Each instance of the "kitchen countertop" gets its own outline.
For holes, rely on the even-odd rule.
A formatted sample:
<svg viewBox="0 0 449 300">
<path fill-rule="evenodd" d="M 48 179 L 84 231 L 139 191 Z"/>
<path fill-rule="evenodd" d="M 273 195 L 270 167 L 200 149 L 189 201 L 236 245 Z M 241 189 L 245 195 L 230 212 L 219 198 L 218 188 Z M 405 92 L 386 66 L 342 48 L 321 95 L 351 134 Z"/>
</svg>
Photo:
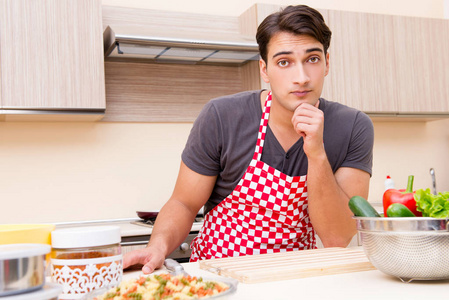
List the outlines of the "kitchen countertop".
<svg viewBox="0 0 449 300">
<path fill-rule="evenodd" d="M 229 299 L 241 300 L 262 299 L 298 299 L 304 297 L 308 299 L 331 299 L 335 300 L 344 299 L 408 299 L 429 299 L 433 297 L 439 297 L 443 299 L 449 299 L 449 280 L 441 281 L 413 281 L 409 283 L 403 283 L 398 279 L 376 270 L 295 279 L 260 283 L 239 283 L 236 292 Z M 121 230 L 122 236 L 147 235 L 151 234 L 152 228 L 137 225 L 130 223 L 139 219 L 127 219 L 108 222 L 108 225 L 118 225 Z M 200 269 L 199 263 L 183 263 L 185 270 L 192 275 L 213 278 L 220 278 L 216 274 Z M 57 228 L 72 226 L 90 226 L 107 225 L 102 221 L 83 224 L 58 224 Z M 144 274 L 140 271 L 125 271 L 123 278 L 124 280 L 137 277 Z M 199 230 L 202 224 L 194 224 L 191 230 Z"/>
<path fill-rule="evenodd" d="M 142 220 L 138 218 L 130 218 L 128 219 L 104 220 L 89 221 L 73 222 L 55 223 L 57 229 L 71 227 L 97 226 L 116 226 L 120 227 L 121 237 L 138 236 L 151 235 L 153 228 L 151 227 L 135 224 L 135 222 Z M 203 222 L 194 222 L 191 227 L 191 231 L 198 231 L 201 229 Z"/>
<path fill-rule="evenodd" d="M 304 278 L 251 284 L 239 283 L 236 292 L 228 299 L 239 300 L 264 299 L 325 299 L 340 300 L 355 299 L 359 300 L 372 299 L 405 299 L 409 300 L 414 299 L 449 299 L 449 280 L 439 281 L 413 281 L 410 283 L 403 283 L 397 278 L 385 274 L 377 270 L 357 272 Z M 197 276 L 210 277 L 219 279 L 219 276 L 199 268 L 199 262 L 193 263 L 183 263 L 184 268 L 189 274 Z M 123 278 L 125 280 L 137 277 L 143 273 L 140 271 L 132 271 L 130 272 L 125 272 Z"/>
<path fill-rule="evenodd" d="M 123 237 L 129 236 L 150 235 L 152 232 L 153 228 L 134 224 L 135 223 L 122 223 L 117 225 L 120 227 L 121 235 Z M 194 222 L 191 227 L 191 231 L 199 231 L 201 228 L 203 223 L 201 222 Z"/>
</svg>

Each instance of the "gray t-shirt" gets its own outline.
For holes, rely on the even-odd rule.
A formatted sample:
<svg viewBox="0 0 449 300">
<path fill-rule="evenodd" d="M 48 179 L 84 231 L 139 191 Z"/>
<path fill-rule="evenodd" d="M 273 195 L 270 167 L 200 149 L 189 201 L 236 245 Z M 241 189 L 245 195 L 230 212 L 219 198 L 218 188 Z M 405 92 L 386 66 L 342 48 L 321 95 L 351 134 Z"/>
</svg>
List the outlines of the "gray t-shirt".
<svg viewBox="0 0 449 300">
<path fill-rule="evenodd" d="M 262 112 L 260 100 L 261 90 L 245 92 L 213 99 L 205 105 L 194 123 L 182 155 L 183 162 L 192 170 L 203 175 L 217 176 L 217 181 L 210 197 L 205 206 L 205 214 L 212 209 L 232 192 L 245 172 L 254 154 Z M 320 98 L 319 108 L 324 112 L 324 143 L 327 156 L 334 173 L 341 167 L 348 167 L 360 169 L 367 172 L 371 175 L 372 169 L 372 164 L 374 132 L 372 122 L 366 114 L 350 107 Z M 261 160 L 269 165 L 290 176 L 307 175 L 308 161 L 303 149 L 303 141 L 301 137 L 286 153 L 268 126 Z"/>
</svg>

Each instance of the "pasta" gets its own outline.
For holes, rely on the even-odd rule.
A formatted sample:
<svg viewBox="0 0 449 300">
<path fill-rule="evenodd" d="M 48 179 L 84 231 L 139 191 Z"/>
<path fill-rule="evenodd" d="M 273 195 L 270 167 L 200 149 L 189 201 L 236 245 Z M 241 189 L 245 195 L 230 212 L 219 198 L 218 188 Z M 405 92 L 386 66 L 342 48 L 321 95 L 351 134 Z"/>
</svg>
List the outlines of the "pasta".
<svg viewBox="0 0 449 300">
<path fill-rule="evenodd" d="M 154 300 L 171 299 L 175 300 L 194 299 L 204 298 L 219 294 L 229 289 L 229 286 L 222 282 L 210 281 L 204 281 L 201 277 L 183 276 L 185 275 L 172 276 L 169 274 L 160 274 L 158 275 L 142 276 L 138 278 L 124 281 L 117 287 L 111 289 L 100 297 L 93 298 L 96 300 Z"/>
</svg>

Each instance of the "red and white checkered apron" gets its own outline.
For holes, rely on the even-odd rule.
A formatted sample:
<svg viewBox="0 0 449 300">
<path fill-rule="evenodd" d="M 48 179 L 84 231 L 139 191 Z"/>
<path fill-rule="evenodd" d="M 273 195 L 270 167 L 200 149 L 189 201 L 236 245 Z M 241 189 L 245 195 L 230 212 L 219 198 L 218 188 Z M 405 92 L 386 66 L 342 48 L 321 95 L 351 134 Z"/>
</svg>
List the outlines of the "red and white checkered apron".
<svg viewBox="0 0 449 300">
<path fill-rule="evenodd" d="M 308 205 L 306 175 L 294 177 L 289 176 L 262 162 L 261 158 L 268 122 L 272 98 L 270 92 L 267 98 L 262 116 L 255 153 L 245 173 L 232 193 L 205 216 L 204 224 L 198 235 L 191 244 L 192 252 L 190 261 L 206 259 L 278 252 L 316 248 L 315 233 L 309 219 L 307 207 Z"/>
</svg>

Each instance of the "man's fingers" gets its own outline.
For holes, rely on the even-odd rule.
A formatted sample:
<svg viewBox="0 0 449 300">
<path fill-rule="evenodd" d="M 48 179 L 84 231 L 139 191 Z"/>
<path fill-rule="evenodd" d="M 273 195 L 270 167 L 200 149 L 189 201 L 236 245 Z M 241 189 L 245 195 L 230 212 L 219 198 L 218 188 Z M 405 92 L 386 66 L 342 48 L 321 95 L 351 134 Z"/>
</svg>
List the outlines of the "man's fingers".
<svg viewBox="0 0 449 300">
<path fill-rule="evenodd" d="M 124 269 L 137 264 L 144 264 L 147 262 L 149 254 L 144 250 L 146 249 L 141 249 L 139 250 L 133 251 L 128 253 L 124 255 L 123 260 L 123 267 Z"/>
<path fill-rule="evenodd" d="M 148 264 L 143 266 L 142 271 L 145 274 L 149 274 L 153 272 L 154 270 L 154 269 L 149 262 Z"/>
<path fill-rule="evenodd" d="M 307 116 L 301 115 L 293 118 L 293 122 L 297 123 L 308 124 L 310 124 L 309 125 L 314 123 L 318 121 L 314 118 Z"/>
<path fill-rule="evenodd" d="M 163 263 L 164 260 L 158 259 L 154 257 L 153 257 L 143 266 L 142 270 L 144 274 L 148 274 L 153 272 L 155 270 L 162 267 Z"/>
<path fill-rule="evenodd" d="M 149 262 L 142 267 L 142 270 L 144 274 L 149 274 L 153 272 L 156 268 L 156 267 L 153 262 L 153 261 L 150 260 Z"/>
<path fill-rule="evenodd" d="M 297 111 L 301 110 L 306 111 L 317 111 L 315 110 L 319 107 L 306 103 L 303 103 L 299 105 L 295 110 Z"/>
<path fill-rule="evenodd" d="M 125 269 L 134 265 L 138 264 L 143 265 L 142 270 L 144 274 L 152 273 L 156 269 L 162 267 L 165 258 L 163 254 L 156 251 L 152 248 L 149 247 L 147 248 L 135 250 L 124 255 L 123 260 L 123 268 Z"/>
<path fill-rule="evenodd" d="M 321 111 L 318 109 L 309 104 L 305 103 L 296 108 L 291 120 L 293 124 L 300 122 L 305 123 L 309 123 L 314 122 L 317 117 L 319 118 Z"/>
<path fill-rule="evenodd" d="M 133 254 L 134 253 L 128 253 L 123 256 L 123 268 L 125 269 L 129 267 L 138 263 L 136 260 L 137 260 Z"/>
</svg>

